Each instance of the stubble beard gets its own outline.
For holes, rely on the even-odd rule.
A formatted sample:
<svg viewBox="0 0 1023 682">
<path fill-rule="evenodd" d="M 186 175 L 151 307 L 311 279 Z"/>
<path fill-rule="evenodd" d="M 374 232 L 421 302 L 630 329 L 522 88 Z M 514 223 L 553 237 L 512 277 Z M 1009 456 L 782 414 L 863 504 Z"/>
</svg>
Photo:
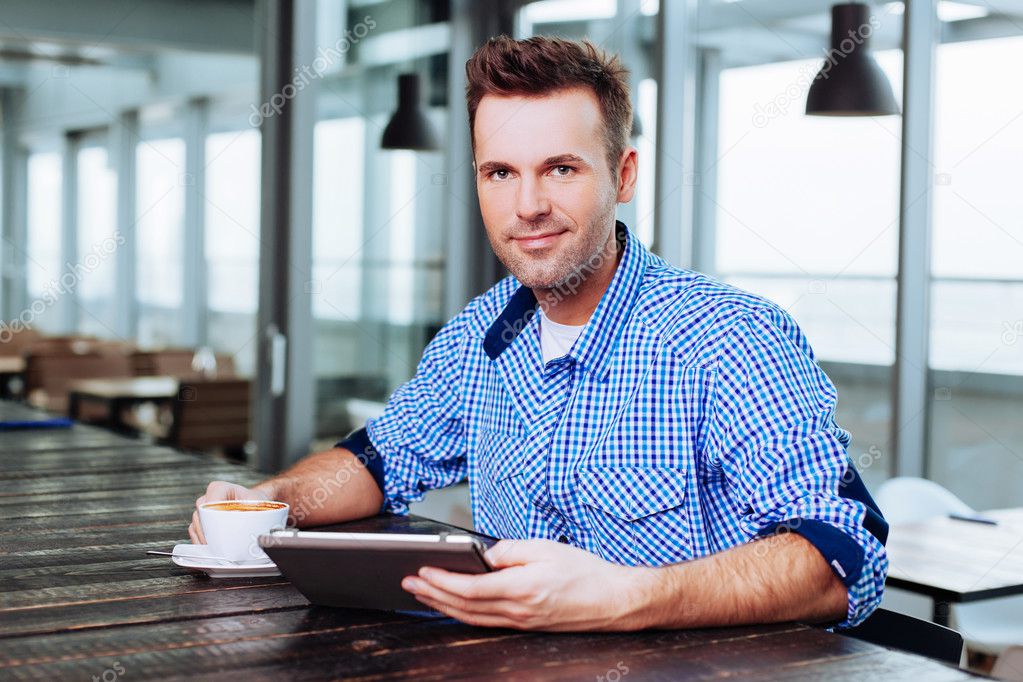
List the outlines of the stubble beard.
<svg viewBox="0 0 1023 682">
<path fill-rule="evenodd" d="M 531 289 L 550 290 L 560 288 L 571 278 L 586 272 L 589 265 L 599 260 L 601 253 L 605 250 L 613 232 L 616 202 L 614 196 L 610 196 L 603 208 L 591 221 L 585 230 L 585 239 L 575 242 L 545 258 L 531 257 L 516 250 L 514 246 L 491 238 L 491 244 L 497 257 L 521 284 Z M 539 232 L 550 232 L 569 229 L 563 220 L 551 219 L 532 225 Z"/>
</svg>

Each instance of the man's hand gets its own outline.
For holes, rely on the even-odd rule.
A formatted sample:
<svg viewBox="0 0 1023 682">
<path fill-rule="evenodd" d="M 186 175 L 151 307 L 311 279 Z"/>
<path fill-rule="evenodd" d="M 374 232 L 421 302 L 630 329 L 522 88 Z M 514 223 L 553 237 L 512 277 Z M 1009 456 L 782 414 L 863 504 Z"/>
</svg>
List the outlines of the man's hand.
<svg viewBox="0 0 1023 682">
<path fill-rule="evenodd" d="M 611 564 L 588 552 L 546 540 L 502 541 L 486 552 L 488 561 L 500 571 L 479 575 L 465 575 L 428 567 L 404 579 L 401 585 L 428 606 L 472 625 L 556 631 L 622 631 L 649 628 L 686 628 L 794 621 L 835 623 L 844 617 L 847 606 L 847 590 L 815 547 L 798 534 L 788 533 L 755 543 L 746 543 L 705 557 L 661 567 L 627 567 Z"/>
<path fill-rule="evenodd" d="M 188 529 L 189 536 L 193 544 L 206 544 L 199 518 L 198 509 L 203 503 L 230 500 L 269 500 L 270 496 L 262 490 L 247 488 L 237 484 L 223 481 L 213 481 L 208 486 L 205 494 L 197 499 L 195 504 L 196 508 L 193 512 L 191 523 Z"/>
<path fill-rule="evenodd" d="M 369 516 L 379 512 L 383 502 L 382 492 L 361 460 L 345 448 L 334 448 L 304 458 L 279 475 L 261 482 L 252 488 L 222 481 L 211 482 L 207 487 L 206 494 L 198 498 L 189 529 L 189 535 L 193 543 L 205 544 L 197 508 L 207 502 L 244 499 L 281 501 L 291 505 L 288 523 L 301 527 L 331 524 Z"/>
<path fill-rule="evenodd" d="M 477 575 L 455 573 L 432 567 L 422 567 L 418 575 L 404 578 L 401 586 L 428 606 L 466 623 L 475 625 L 551 631 L 610 630 L 632 630 L 644 627 L 636 615 L 642 610 L 643 598 L 642 576 L 650 569 L 625 567 L 610 563 L 586 551 L 549 540 L 504 540 L 486 552 L 486 559 L 499 571 Z"/>
</svg>

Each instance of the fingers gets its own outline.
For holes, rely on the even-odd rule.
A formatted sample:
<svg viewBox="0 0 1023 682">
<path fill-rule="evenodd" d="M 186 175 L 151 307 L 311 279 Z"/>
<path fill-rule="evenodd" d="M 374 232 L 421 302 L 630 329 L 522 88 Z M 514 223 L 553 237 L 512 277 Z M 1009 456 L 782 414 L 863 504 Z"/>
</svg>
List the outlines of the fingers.
<svg viewBox="0 0 1023 682">
<path fill-rule="evenodd" d="M 450 593 L 427 582 L 410 576 L 402 581 L 402 586 L 413 594 L 419 601 L 429 600 L 433 608 L 447 612 L 445 609 L 457 611 L 461 613 L 482 616 L 496 616 L 510 620 L 522 620 L 526 618 L 529 612 L 524 605 L 508 599 L 490 599 L 468 598 L 462 595 Z"/>
<path fill-rule="evenodd" d="M 241 499 L 268 499 L 266 494 L 261 491 L 253 490 L 237 484 L 219 480 L 210 482 L 207 487 L 205 494 L 196 499 L 195 505 L 196 509 L 193 513 L 191 523 L 188 529 L 189 536 L 193 544 L 207 544 L 204 536 L 198 514 L 198 508 L 208 502 Z"/>
<path fill-rule="evenodd" d="M 525 625 L 520 624 L 509 618 L 500 615 L 481 613 L 471 613 L 454 607 L 448 604 L 436 601 L 428 597 L 416 595 L 417 600 L 431 608 L 453 618 L 470 625 L 485 627 L 501 627 L 519 629 L 525 629 Z"/>
<path fill-rule="evenodd" d="M 451 594 L 474 600 L 486 600 L 516 598 L 521 591 L 521 582 L 514 571 L 507 571 L 473 575 L 453 572 L 431 567 L 424 567 L 419 570 L 420 583 L 439 589 Z"/>
<path fill-rule="evenodd" d="M 494 568 L 503 568 L 512 566 L 523 565 L 548 557 L 552 550 L 563 550 L 568 548 L 551 540 L 502 540 L 486 551 L 485 558 Z"/>
<path fill-rule="evenodd" d="M 203 534 L 200 519 L 197 511 L 194 511 L 192 517 L 191 523 L 188 529 L 189 536 L 193 544 L 207 544 Z"/>
<path fill-rule="evenodd" d="M 206 501 L 218 501 L 236 499 L 241 499 L 237 493 L 237 489 L 245 490 L 240 486 L 224 481 L 213 481 L 208 484 L 205 496 Z"/>
</svg>

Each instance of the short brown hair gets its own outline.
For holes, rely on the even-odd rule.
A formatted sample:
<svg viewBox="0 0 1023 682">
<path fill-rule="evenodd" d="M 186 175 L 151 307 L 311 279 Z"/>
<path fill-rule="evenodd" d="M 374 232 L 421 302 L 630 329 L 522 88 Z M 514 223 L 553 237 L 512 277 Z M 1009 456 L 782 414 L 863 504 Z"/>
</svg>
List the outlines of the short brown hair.
<svg viewBox="0 0 1023 682">
<path fill-rule="evenodd" d="M 504 35 L 487 40 L 466 63 L 467 88 L 466 95 L 472 144 L 475 153 L 474 125 L 477 108 L 485 95 L 519 95 L 540 97 L 557 91 L 575 87 L 588 87 L 595 93 L 602 114 L 607 156 L 611 172 L 616 175 L 619 158 L 629 142 L 633 117 L 626 71 L 617 56 L 604 52 L 586 40 L 580 42 L 540 36 L 517 41 Z"/>
</svg>

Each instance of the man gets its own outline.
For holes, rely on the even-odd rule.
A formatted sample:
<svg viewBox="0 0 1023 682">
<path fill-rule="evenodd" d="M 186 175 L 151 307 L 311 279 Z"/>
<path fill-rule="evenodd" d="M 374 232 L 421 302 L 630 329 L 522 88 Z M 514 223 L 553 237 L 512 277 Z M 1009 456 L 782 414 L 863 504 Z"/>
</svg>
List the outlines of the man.
<svg viewBox="0 0 1023 682">
<path fill-rule="evenodd" d="M 415 377 L 392 394 L 384 414 L 328 452 L 317 453 L 251 490 L 215 481 L 199 501 L 260 496 L 290 502 L 303 526 L 329 523 L 389 511 L 403 512 L 427 491 L 469 478 L 475 526 L 482 532 L 506 539 L 486 553 L 497 572 L 475 577 L 428 567 L 402 584 L 424 604 L 471 624 L 547 630 L 624 630 L 803 620 L 853 625 L 867 616 L 880 600 L 888 565 L 883 546 L 887 528 L 847 458 L 848 433 L 834 424 L 836 393 L 791 317 L 770 302 L 674 267 L 653 255 L 615 218 L 615 205 L 633 198 L 638 154 L 627 145 L 632 115 L 623 68 L 588 44 L 537 37 L 519 42 L 504 37 L 490 40 L 467 62 L 468 101 L 479 201 L 490 244 L 512 275 L 469 303 L 428 345 Z M 341 490 L 324 495 L 325 484 L 343 480 Z M 197 518 L 193 516 L 192 539 L 203 541 Z"/>
</svg>

